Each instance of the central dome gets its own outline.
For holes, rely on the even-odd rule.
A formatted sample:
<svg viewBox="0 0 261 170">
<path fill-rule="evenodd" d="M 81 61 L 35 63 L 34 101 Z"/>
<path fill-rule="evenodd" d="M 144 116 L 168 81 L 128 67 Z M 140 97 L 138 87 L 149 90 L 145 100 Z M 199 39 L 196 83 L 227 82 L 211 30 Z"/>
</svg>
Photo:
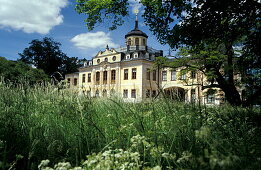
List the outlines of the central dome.
<svg viewBox="0 0 261 170">
<path fill-rule="evenodd" d="M 138 29 L 135 29 L 131 31 L 126 34 L 125 37 L 126 38 L 130 36 L 142 36 L 148 38 L 147 34 Z"/>
<path fill-rule="evenodd" d="M 130 36 L 142 36 L 148 38 L 147 34 L 138 29 L 138 21 L 136 18 L 135 24 L 135 28 L 131 31 L 126 34 L 125 37 L 126 38 Z"/>
</svg>

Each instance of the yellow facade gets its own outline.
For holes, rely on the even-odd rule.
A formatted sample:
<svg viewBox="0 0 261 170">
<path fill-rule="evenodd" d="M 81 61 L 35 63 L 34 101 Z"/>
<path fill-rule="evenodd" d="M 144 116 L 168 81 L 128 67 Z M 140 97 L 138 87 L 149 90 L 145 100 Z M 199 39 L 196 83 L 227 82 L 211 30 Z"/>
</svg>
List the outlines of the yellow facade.
<svg viewBox="0 0 261 170">
<path fill-rule="evenodd" d="M 75 87 L 79 89 L 79 92 L 84 93 L 93 97 L 95 96 L 104 97 L 112 95 L 116 95 L 124 97 L 126 101 L 139 101 L 146 97 L 146 90 L 154 91 L 156 94 L 157 88 L 156 80 L 152 81 L 152 72 L 150 73 L 151 81 L 147 80 L 147 76 L 146 71 L 153 67 L 153 62 L 145 59 L 138 59 L 140 58 L 125 60 L 124 62 L 116 60 L 120 57 L 112 50 L 107 50 L 105 56 L 97 56 L 97 58 L 93 59 L 93 65 L 84 67 L 79 69 L 78 78 L 78 83 L 74 85 L 71 80 L 71 87 Z M 66 80 L 70 79 L 74 79 L 75 74 L 66 74 Z M 116 56 L 116 59 L 114 62 L 112 58 Z M 97 63 L 97 59 L 100 59 L 100 63 Z M 109 56 L 108 53 L 112 53 Z"/>
<path fill-rule="evenodd" d="M 154 62 L 156 57 L 163 56 L 162 51 L 151 48 L 147 46 L 147 35 L 138 29 L 138 25 L 136 21 L 134 30 L 125 35 L 126 46 L 116 49 L 111 49 L 107 46 L 106 50 L 98 52 L 93 58 L 85 63 L 83 67 L 79 68 L 79 72 L 66 75 L 66 79 L 71 88 L 77 89 L 79 93 L 91 96 L 92 97 L 107 97 L 113 95 L 121 96 L 125 101 L 140 101 L 148 98 L 161 97 L 168 97 L 177 100 L 188 102 L 212 104 L 222 104 L 224 99 L 223 92 L 218 89 L 203 89 L 203 86 L 207 85 L 208 82 L 201 72 L 189 72 L 183 73 L 181 68 L 174 69 L 172 68 L 155 69 Z M 159 92 L 164 92 L 159 96 Z"/>
</svg>

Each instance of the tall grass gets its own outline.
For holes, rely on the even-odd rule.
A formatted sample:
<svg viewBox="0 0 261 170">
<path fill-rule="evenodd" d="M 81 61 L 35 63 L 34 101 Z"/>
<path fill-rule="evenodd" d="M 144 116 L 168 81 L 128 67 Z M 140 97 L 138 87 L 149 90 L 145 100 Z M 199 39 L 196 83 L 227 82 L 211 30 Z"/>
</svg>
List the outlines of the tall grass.
<svg viewBox="0 0 261 170">
<path fill-rule="evenodd" d="M 59 162 L 69 162 L 74 166 L 79 166 L 92 169 L 93 165 L 89 166 L 85 161 L 97 159 L 95 166 L 101 159 L 103 153 L 118 154 L 123 157 L 125 153 L 135 153 L 139 160 L 136 168 L 155 167 L 159 168 L 194 169 L 261 169 L 261 140 L 260 109 L 234 108 L 229 106 L 209 107 L 196 106 L 167 100 L 157 100 L 138 103 L 124 103 L 120 98 L 100 99 L 91 99 L 51 85 L 38 85 L 31 87 L 26 85 L 16 86 L 0 82 L 0 168 L 5 169 L 11 168 L 24 169 L 37 169 L 41 161 L 48 159 L 52 163 L 48 166 L 53 166 Z M 133 161 L 125 156 L 124 163 Z M 116 158 L 112 166 L 116 168 Z"/>
</svg>

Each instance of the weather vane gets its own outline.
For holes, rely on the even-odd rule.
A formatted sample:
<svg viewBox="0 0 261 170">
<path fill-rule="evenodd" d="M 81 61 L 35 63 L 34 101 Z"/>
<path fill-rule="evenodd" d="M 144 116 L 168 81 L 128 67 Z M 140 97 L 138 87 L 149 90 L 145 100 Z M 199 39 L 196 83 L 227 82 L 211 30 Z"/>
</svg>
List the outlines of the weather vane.
<svg viewBox="0 0 261 170">
<path fill-rule="evenodd" d="M 134 12 L 136 16 L 136 21 L 138 18 L 139 9 L 135 9 Z"/>
</svg>

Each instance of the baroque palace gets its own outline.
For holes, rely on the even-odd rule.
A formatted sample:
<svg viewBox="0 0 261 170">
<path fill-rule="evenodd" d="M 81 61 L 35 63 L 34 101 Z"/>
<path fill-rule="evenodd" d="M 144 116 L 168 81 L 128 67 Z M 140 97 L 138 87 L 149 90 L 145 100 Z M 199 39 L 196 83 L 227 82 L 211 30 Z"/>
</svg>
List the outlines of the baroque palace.
<svg viewBox="0 0 261 170">
<path fill-rule="evenodd" d="M 121 48 L 116 49 L 107 47 L 105 51 L 101 51 L 95 56 L 92 59 L 85 62 L 83 67 L 79 68 L 79 72 L 65 75 L 65 78 L 70 88 L 75 90 L 80 93 L 93 97 L 105 97 L 113 95 L 121 96 L 126 101 L 139 101 L 162 96 L 166 96 L 175 100 L 179 100 L 187 102 L 210 104 L 222 104 L 224 101 L 224 95 L 222 91 L 218 89 L 203 89 L 202 87 L 207 84 L 206 77 L 199 72 L 189 72 L 181 74 L 182 68 L 169 68 L 157 69 L 154 64 L 155 58 L 159 56 L 163 56 L 163 51 L 150 48 L 147 44 L 148 36 L 138 28 L 138 21 L 136 17 L 134 29 L 125 35 L 126 46 Z"/>
</svg>

